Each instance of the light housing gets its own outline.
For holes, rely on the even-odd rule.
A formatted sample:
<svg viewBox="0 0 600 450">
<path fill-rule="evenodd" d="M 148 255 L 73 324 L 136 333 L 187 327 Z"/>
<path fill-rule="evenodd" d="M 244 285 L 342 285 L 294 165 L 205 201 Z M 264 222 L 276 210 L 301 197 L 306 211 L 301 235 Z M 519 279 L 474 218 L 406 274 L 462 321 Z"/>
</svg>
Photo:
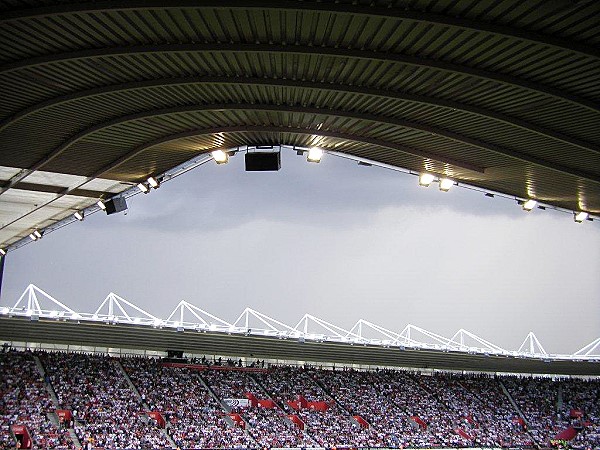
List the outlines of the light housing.
<svg viewBox="0 0 600 450">
<path fill-rule="evenodd" d="M 139 190 L 143 193 L 148 193 L 149 191 L 148 185 L 147 187 L 145 183 L 139 183 L 137 186 Z"/>
<path fill-rule="evenodd" d="M 159 181 L 155 178 L 151 176 L 147 180 L 148 184 L 153 188 L 156 189 L 161 186 L 160 185 Z"/>
<path fill-rule="evenodd" d="M 441 178 L 439 182 L 439 187 L 440 191 L 447 192 L 454 186 L 454 181 L 448 178 Z"/>
<path fill-rule="evenodd" d="M 7 252 L 6 251 L 4 248 L 0 248 L 0 255 L 5 256 Z"/>
<path fill-rule="evenodd" d="M 528 199 L 527 201 L 523 202 L 522 206 L 523 210 L 528 211 L 530 211 L 536 207 L 537 203 L 537 201 L 532 199 Z"/>
<path fill-rule="evenodd" d="M 42 233 L 38 230 L 34 230 L 33 234 L 39 239 L 43 238 L 42 237 Z"/>
<path fill-rule="evenodd" d="M 106 206 L 104 202 L 101 200 L 100 199 L 97 203 L 97 205 L 98 205 L 100 209 L 105 210 L 106 210 Z"/>
<path fill-rule="evenodd" d="M 312 147 L 308 150 L 307 157 L 307 161 L 310 162 L 319 163 L 324 155 L 324 151 L 320 148 L 316 147 Z"/>
<path fill-rule="evenodd" d="M 30 233 L 32 234 L 29 234 L 29 238 L 34 241 L 36 241 L 38 239 L 36 235 L 34 233 Z"/>
<path fill-rule="evenodd" d="M 574 221 L 578 223 L 580 223 L 588 219 L 589 215 L 589 213 L 583 211 L 577 212 L 579 213 L 574 214 Z"/>
<path fill-rule="evenodd" d="M 217 164 L 225 164 L 228 162 L 229 158 L 229 154 L 226 152 L 222 150 L 216 150 L 212 152 L 211 151 L 211 155 Z"/>
<path fill-rule="evenodd" d="M 79 221 L 83 221 L 84 219 L 84 215 L 83 211 L 78 211 L 74 213 L 74 217 Z"/>
<path fill-rule="evenodd" d="M 422 173 L 419 177 L 419 185 L 426 187 L 427 187 L 434 181 L 435 177 L 433 174 L 427 173 Z"/>
</svg>

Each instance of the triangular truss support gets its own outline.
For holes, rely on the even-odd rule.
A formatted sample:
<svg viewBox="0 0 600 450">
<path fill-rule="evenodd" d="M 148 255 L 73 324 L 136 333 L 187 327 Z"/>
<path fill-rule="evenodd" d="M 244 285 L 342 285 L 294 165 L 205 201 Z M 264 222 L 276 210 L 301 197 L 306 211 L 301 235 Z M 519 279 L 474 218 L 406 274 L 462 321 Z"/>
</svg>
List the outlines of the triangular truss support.
<svg viewBox="0 0 600 450">
<path fill-rule="evenodd" d="M 12 313 L 25 311 L 26 316 L 38 316 L 45 315 L 61 317 L 68 313 L 71 318 L 75 318 L 79 315 L 75 311 L 65 305 L 44 291 L 33 284 L 29 284 L 28 286 L 19 298 L 13 307 L 8 310 Z M 40 299 L 45 299 L 57 307 L 49 310 L 43 309 L 40 304 Z"/>
<path fill-rule="evenodd" d="M 402 343 L 405 345 L 428 348 L 428 347 L 439 348 L 447 348 L 449 345 L 449 339 L 440 335 L 411 324 L 409 324 L 399 333 L 402 339 Z M 416 332 L 431 339 L 435 344 L 426 343 L 415 339 L 414 336 Z"/>
<path fill-rule="evenodd" d="M 299 337 L 301 334 L 297 330 L 281 322 L 255 310 L 247 307 L 240 315 L 233 324 L 234 326 L 242 329 L 246 332 L 254 332 L 256 331 L 261 332 L 266 335 L 272 334 L 281 335 L 279 336 L 288 335 Z M 251 326 L 251 321 L 255 319 L 266 327 L 257 329 Z"/>
<path fill-rule="evenodd" d="M 599 337 L 576 352 L 571 356 L 577 357 L 581 357 L 600 358 L 600 337 Z"/>
<path fill-rule="evenodd" d="M 351 328 L 350 333 L 357 336 L 362 340 L 367 341 L 373 341 L 363 335 L 365 328 L 370 329 L 382 335 L 385 339 L 381 340 L 381 343 L 385 345 L 397 345 L 402 338 L 400 334 L 368 321 L 361 319 Z"/>
<path fill-rule="evenodd" d="M 233 325 L 223 320 L 182 299 L 168 317 L 165 322 L 174 322 L 175 326 L 180 327 L 190 327 L 207 328 L 213 330 L 223 327 L 230 329 Z M 185 312 L 189 312 L 198 322 L 190 322 L 185 320 Z M 211 320 L 210 321 L 206 320 L 205 317 Z"/>
<path fill-rule="evenodd" d="M 112 321 L 123 321 L 137 324 L 140 323 L 148 323 L 149 321 L 154 325 L 159 325 L 163 323 L 162 320 L 116 294 L 111 291 L 93 314 L 93 318 L 97 318 Z M 136 316 L 131 316 L 126 310 L 125 305 L 138 313 L 141 313 L 142 317 Z M 103 313 L 103 308 L 107 308 L 107 312 Z"/>
<path fill-rule="evenodd" d="M 324 320 L 309 314 L 305 314 L 300 320 L 294 328 L 294 330 L 303 334 L 305 338 L 320 340 L 330 340 L 346 342 L 353 341 L 361 341 L 361 338 L 353 332 L 344 329 Z M 309 332 L 309 326 L 311 323 L 315 323 L 332 334 L 329 336 L 319 333 L 313 333 Z"/>
<path fill-rule="evenodd" d="M 517 351 L 520 352 L 527 353 L 531 355 L 540 355 L 547 356 L 548 354 L 534 333 L 534 332 L 530 331 L 521 345 Z"/>
<path fill-rule="evenodd" d="M 464 329 L 460 329 L 448 342 L 449 345 L 455 344 L 461 349 L 467 349 L 472 347 L 465 344 L 465 339 L 469 338 L 476 342 L 480 345 L 479 349 L 485 352 L 502 353 L 507 353 L 506 350 L 476 335 Z"/>
</svg>

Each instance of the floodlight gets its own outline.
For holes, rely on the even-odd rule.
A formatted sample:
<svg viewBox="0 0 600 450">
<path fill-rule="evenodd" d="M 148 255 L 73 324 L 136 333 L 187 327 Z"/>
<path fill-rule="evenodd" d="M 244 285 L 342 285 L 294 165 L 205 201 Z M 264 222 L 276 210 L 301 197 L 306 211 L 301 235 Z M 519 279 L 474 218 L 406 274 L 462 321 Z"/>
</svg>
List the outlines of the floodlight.
<svg viewBox="0 0 600 450">
<path fill-rule="evenodd" d="M 523 210 L 527 211 L 531 211 L 537 205 L 537 201 L 532 199 L 528 199 L 530 200 L 525 201 L 522 205 Z"/>
<path fill-rule="evenodd" d="M 100 200 L 97 202 L 97 206 L 98 205 L 100 209 L 105 210 L 106 210 L 106 206 L 102 200 Z"/>
<path fill-rule="evenodd" d="M 7 252 L 6 251 L 4 248 L 0 248 L 0 255 L 4 256 L 4 254 L 5 256 Z"/>
<path fill-rule="evenodd" d="M 32 232 L 29 236 L 31 240 L 32 239 L 34 241 L 36 241 L 38 239 L 36 235 L 33 233 Z"/>
<path fill-rule="evenodd" d="M 33 233 L 38 239 L 42 238 L 42 234 L 39 230 L 35 230 Z"/>
<path fill-rule="evenodd" d="M 588 219 L 589 215 L 587 212 L 581 211 L 574 215 L 574 218 L 575 222 L 580 223 L 587 219 Z"/>
<path fill-rule="evenodd" d="M 324 155 L 324 151 L 321 149 L 317 147 L 314 147 L 310 148 L 307 154 L 307 161 L 310 162 L 319 163 Z"/>
<path fill-rule="evenodd" d="M 147 180 L 147 181 L 152 188 L 157 189 L 160 185 L 159 181 L 155 178 L 153 177 L 149 177 Z"/>
<path fill-rule="evenodd" d="M 139 190 L 143 193 L 148 193 L 149 191 L 148 185 L 147 187 L 146 184 L 142 183 L 139 183 L 137 186 Z"/>
<path fill-rule="evenodd" d="M 445 192 L 449 191 L 452 186 L 454 185 L 454 181 L 448 178 L 441 178 L 439 182 L 439 189 L 444 192 Z"/>
<path fill-rule="evenodd" d="M 84 213 L 82 211 L 78 211 L 74 213 L 74 216 L 77 220 L 82 221 L 83 221 L 84 217 Z"/>
<path fill-rule="evenodd" d="M 419 180 L 419 185 L 426 187 L 427 187 L 434 181 L 435 177 L 434 175 L 428 173 L 424 173 L 420 175 Z"/>
<path fill-rule="evenodd" d="M 226 152 L 222 150 L 216 150 L 212 152 L 211 151 L 211 155 L 217 164 L 225 164 L 228 162 L 229 158 L 229 154 Z"/>
</svg>

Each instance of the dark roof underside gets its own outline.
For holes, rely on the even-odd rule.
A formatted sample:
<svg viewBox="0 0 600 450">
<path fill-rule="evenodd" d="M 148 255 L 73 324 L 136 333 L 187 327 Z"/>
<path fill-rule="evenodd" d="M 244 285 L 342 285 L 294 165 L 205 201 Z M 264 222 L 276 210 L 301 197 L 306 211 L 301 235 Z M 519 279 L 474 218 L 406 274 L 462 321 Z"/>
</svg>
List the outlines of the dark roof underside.
<svg viewBox="0 0 600 450">
<path fill-rule="evenodd" d="M 173 329 L 155 329 L 151 327 L 117 324 L 64 322 L 53 320 L 32 321 L 28 318 L 14 318 L 0 317 L 0 341 L 31 343 L 68 344 L 76 346 L 105 347 L 159 351 L 178 350 L 193 354 L 213 355 L 321 363 L 352 364 L 413 368 L 517 373 L 579 375 L 600 376 L 600 362 L 594 361 L 547 360 L 498 356 L 429 350 L 401 349 L 397 347 L 387 348 L 380 346 L 327 342 L 301 342 L 297 339 L 283 339 L 222 333 L 189 331 L 179 332 Z"/>
<path fill-rule="evenodd" d="M 281 0 L 221 1 L 181 0 L 77 3 L 30 0 L 3 0 L 0 9 L 0 248 L 15 243 L 36 228 L 44 228 L 99 199 L 122 191 L 151 175 L 158 175 L 204 152 L 248 144 L 315 145 L 420 172 L 425 171 L 519 198 L 530 198 L 565 209 L 600 214 L 600 1 L 491 0 L 309 1 Z"/>
</svg>

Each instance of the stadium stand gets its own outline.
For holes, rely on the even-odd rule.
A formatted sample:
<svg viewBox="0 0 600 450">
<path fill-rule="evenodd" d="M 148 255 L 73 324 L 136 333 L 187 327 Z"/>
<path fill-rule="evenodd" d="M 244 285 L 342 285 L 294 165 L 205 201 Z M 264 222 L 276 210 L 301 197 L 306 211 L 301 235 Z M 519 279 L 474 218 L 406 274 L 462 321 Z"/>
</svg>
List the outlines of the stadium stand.
<svg viewBox="0 0 600 450">
<path fill-rule="evenodd" d="M 55 391 L 61 408 L 72 411 L 75 421 L 75 431 L 81 443 L 91 442 L 94 447 L 109 448 L 131 448 L 167 446 L 169 442 L 156 427 L 152 427 L 143 413 L 143 406 L 131 390 L 116 365 L 116 361 L 109 357 L 69 353 L 42 353 L 39 356 Z"/>
<path fill-rule="evenodd" d="M 50 419 L 49 414 L 53 414 L 55 408 L 50 398 L 43 378 L 37 367 L 32 354 L 28 352 L 9 352 L 0 354 L 0 419 L 1 423 L 0 434 L 0 448 L 14 448 L 16 443 L 11 430 L 12 425 L 23 425 L 31 438 L 33 445 L 37 448 L 74 448 L 67 431 L 59 429 Z"/>
<path fill-rule="evenodd" d="M 233 363 L 223 366 L 181 364 L 176 367 L 158 358 L 134 357 L 113 357 L 72 353 L 8 351 L 0 354 L 0 449 L 16 448 L 14 426 L 25 426 L 32 439 L 31 448 L 76 448 L 68 432 L 53 423 L 57 407 L 72 412 L 77 437 L 84 448 L 213 448 L 356 447 L 417 448 L 469 447 L 542 448 L 561 445 L 579 449 L 596 449 L 600 447 L 600 379 L 545 378 L 444 373 L 422 373 L 398 370 L 333 370 L 310 367 L 270 366 L 265 370 L 245 368 Z M 56 392 L 57 404 L 53 404 L 49 392 Z M 37 357 L 44 367 L 37 366 Z"/>
<path fill-rule="evenodd" d="M 132 381 L 151 409 L 161 412 L 165 417 L 167 424 L 168 431 L 178 447 L 183 448 L 254 447 L 253 443 L 243 429 L 229 424 L 225 418 L 225 412 L 220 405 L 212 396 L 196 372 L 189 369 L 162 367 L 159 360 L 136 358 L 123 358 L 122 363 Z"/>
</svg>

